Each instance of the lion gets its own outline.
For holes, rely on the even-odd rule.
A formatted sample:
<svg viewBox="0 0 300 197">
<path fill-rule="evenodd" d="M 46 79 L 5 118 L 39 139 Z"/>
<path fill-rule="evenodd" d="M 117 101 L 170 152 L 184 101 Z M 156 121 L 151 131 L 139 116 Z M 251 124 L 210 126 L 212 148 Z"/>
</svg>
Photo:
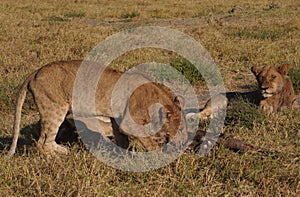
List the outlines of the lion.
<svg viewBox="0 0 300 197">
<path fill-rule="evenodd" d="M 273 113 L 277 113 L 281 111 L 285 108 L 291 109 L 297 106 L 297 104 L 292 82 L 288 75 L 289 65 L 285 63 L 285 65 L 277 67 L 270 65 L 262 67 L 256 66 L 252 66 L 251 70 L 255 77 L 258 83 L 258 90 L 250 92 L 238 93 L 240 92 L 228 92 L 224 94 L 219 94 L 213 97 L 215 105 L 216 106 L 212 106 L 212 99 L 208 101 L 202 111 L 197 114 L 200 119 L 206 119 L 210 116 L 213 116 L 213 110 L 217 111 L 218 106 L 226 106 L 230 100 L 235 99 L 241 98 L 248 101 L 252 104 L 257 105 L 263 111 L 269 114 Z"/>
<path fill-rule="evenodd" d="M 287 76 L 289 69 L 289 64 L 284 65 L 276 68 L 275 66 L 265 66 L 261 68 L 257 66 L 252 67 L 251 70 L 255 76 L 259 85 L 259 89 L 262 98 L 259 105 L 262 110 L 271 113 L 276 113 L 282 111 L 283 108 L 292 108 L 296 106 L 296 98 L 291 79 Z"/>
<path fill-rule="evenodd" d="M 112 102 L 112 96 L 114 88 L 120 78 L 127 74 L 110 68 L 105 68 L 99 80 L 96 91 L 95 108 L 94 114 L 87 106 L 80 106 L 80 114 L 74 114 L 78 117 L 82 116 L 83 118 L 98 117 L 99 121 L 110 131 L 111 123 L 111 119 L 119 120 L 120 133 L 132 138 L 137 139 L 148 152 L 159 148 L 159 142 L 154 138 L 164 139 L 166 143 L 173 138 L 182 143 L 187 138 L 187 130 L 185 117 L 183 113 L 184 100 L 179 96 L 174 96 L 173 93 L 161 84 L 155 83 L 145 76 L 140 73 L 129 73 L 129 79 L 139 80 L 146 82 L 136 88 L 126 101 L 124 108 L 115 113 L 112 109 L 111 104 L 115 105 L 120 105 L 126 99 L 122 93 Z M 59 127 L 64 122 L 66 115 L 72 114 L 73 100 L 72 96 L 74 83 L 77 73 L 82 63 L 82 60 L 70 60 L 53 62 L 46 65 L 34 72 L 25 80 L 20 89 L 16 105 L 16 109 L 14 117 L 13 140 L 8 155 L 11 156 L 15 153 L 20 129 L 21 112 L 27 91 L 31 92 L 38 109 L 40 116 L 41 127 L 40 136 L 37 142 L 37 147 L 39 151 L 46 155 L 67 154 L 69 149 L 55 142 Z M 130 119 L 142 129 L 135 131 L 131 131 Z M 150 132 L 142 128 L 148 128 L 153 125 Z M 84 98 L 85 95 L 79 95 Z"/>
</svg>

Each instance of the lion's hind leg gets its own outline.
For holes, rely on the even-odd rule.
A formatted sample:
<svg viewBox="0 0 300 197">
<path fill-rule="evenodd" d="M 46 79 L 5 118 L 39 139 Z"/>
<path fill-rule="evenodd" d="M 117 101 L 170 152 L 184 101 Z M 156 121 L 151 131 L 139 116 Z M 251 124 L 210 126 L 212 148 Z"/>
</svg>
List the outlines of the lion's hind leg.
<svg viewBox="0 0 300 197">
<path fill-rule="evenodd" d="M 66 107 L 58 106 L 60 107 L 56 106 L 52 103 L 51 108 L 48 107 L 46 111 L 44 107 L 43 108 L 44 104 L 43 102 L 43 106 L 38 106 L 39 108 L 41 119 L 41 132 L 40 137 L 37 143 L 37 148 L 38 146 L 39 151 L 46 155 L 53 155 L 57 153 L 62 154 L 67 154 L 68 152 L 67 148 L 57 144 L 55 141 L 56 136 L 58 132 L 60 126 L 63 122 L 67 113 L 68 109 L 66 105 Z"/>
</svg>

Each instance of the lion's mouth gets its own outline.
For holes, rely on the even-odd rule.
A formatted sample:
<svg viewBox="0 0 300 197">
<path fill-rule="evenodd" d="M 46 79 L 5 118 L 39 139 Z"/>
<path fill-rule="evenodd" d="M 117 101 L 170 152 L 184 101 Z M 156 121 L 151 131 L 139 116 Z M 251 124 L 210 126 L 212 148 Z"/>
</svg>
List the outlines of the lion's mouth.
<svg viewBox="0 0 300 197">
<path fill-rule="evenodd" d="M 273 96 L 273 94 L 265 93 L 264 93 L 261 95 L 265 98 L 267 98 Z"/>
<path fill-rule="evenodd" d="M 273 93 L 268 93 L 267 90 L 262 90 L 261 92 L 263 97 L 266 98 L 274 96 L 273 95 Z"/>
</svg>

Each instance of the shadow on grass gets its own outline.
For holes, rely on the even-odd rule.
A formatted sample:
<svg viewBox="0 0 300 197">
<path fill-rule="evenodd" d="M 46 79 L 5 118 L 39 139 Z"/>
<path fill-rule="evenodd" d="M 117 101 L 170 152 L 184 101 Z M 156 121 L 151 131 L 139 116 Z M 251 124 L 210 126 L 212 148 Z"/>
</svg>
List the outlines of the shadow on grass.
<svg viewBox="0 0 300 197">
<path fill-rule="evenodd" d="M 35 142 L 38 138 L 38 132 L 37 134 L 36 129 L 38 126 L 39 122 L 32 124 L 25 127 L 21 129 L 20 134 L 18 141 L 17 152 L 21 152 L 24 150 L 24 146 L 29 147 L 35 145 Z M 9 151 L 8 150 L 11 145 L 12 141 L 12 136 L 8 137 L 1 137 L 0 140 L 0 150 L 1 152 L 5 151 Z M 20 137 L 21 136 L 23 137 Z"/>
<path fill-rule="evenodd" d="M 66 119 L 65 120 L 60 127 L 56 137 L 55 141 L 59 144 L 70 146 L 75 143 L 81 145 L 79 146 L 84 146 L 80 139 L 84 139 L 83 141 L 88 144 L 86 145 L 99 143 L 99 139 L 103 139 L 110 140 L 115 143 L 119 146 L 125 149 L 129 147 L 129 141 L 128 137 L 123 134 L 119 132 L 119 128 L 116 121 L 113 119 L 111 119 L 112 124 L 113 136 L 108 136 L 104 137 L 99 132 L 90 130 L 86 124 L 80 121 L 76 122 L 77 129 L 75 126 L 74 122 Z M 35 123 L 27 126 L 21 129 L 18 141 L 17 148 L 16 152 L 24 152 L 25 148 L 31 147 L 35 147 L 40 135 L 41 125 L 40 121 Z M 10 146 L 12 142 L 12 137 L 2 137 L 0 140 L 0 152 L 8 151 Z M 79 136 L 78 132 L 82 134 Z"/>
<path fill-rule="evenodd" d="M 27 147 L 37 146 L 35 145 L 39 138 L 41 126 L 40 121 L 39 121 L 21 129 L 20 134 L 18 139 L 17 148 L 16 152 L 23 152 L 25 148 L 23 147 Z M 67 121 L 65 120 L 60 127 L 56 138 L 55 141 L 60 144 L 68 144 L 79 143 L 79 140 L 78 135 L 76 132 L 76 128 Z M 10 146 L 11 146 L 12 140 L 12 136 L 10 137 L 1 137 L 0 140 L 0 152 L 7 151 L 8 151 Z"/>
</svg>

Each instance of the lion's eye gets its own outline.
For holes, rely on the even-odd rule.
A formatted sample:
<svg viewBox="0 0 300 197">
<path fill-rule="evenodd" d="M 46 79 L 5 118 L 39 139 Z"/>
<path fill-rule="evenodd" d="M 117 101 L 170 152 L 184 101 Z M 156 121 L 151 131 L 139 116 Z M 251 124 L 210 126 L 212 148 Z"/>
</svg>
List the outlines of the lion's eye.
<svg viewBox="0 0 300 197">
<path fill-rule="evenodd" d="M 276 78 L 275 74 L 274 76 L 273 74 L 271 77 L 272 80 Z"/>
</svg>

